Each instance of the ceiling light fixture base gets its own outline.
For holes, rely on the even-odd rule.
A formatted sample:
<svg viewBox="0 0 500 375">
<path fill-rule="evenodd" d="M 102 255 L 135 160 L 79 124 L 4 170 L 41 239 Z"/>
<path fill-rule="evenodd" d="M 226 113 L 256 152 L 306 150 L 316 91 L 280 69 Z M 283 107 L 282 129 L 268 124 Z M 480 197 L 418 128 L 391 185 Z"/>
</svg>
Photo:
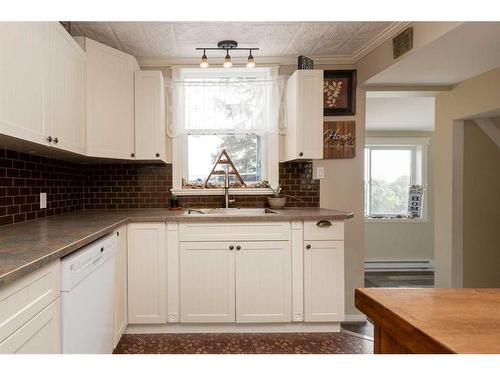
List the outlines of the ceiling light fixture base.
<svg viewBox="0 0 500 375">
<path fill-rule="evenodd" d="M 236 41 L 232 40 L 225 40 L 218 42 L 217 46 L 220 48 L 225 49 L 232 49 L 237 48 L 238 44 Z"/>
</svg>

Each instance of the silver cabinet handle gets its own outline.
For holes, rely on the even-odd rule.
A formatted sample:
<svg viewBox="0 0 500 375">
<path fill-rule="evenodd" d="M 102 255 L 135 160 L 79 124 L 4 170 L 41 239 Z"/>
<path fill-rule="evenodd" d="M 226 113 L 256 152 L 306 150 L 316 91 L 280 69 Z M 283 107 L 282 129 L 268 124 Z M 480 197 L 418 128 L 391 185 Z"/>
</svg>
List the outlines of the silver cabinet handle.
<svg viewBox="0 0 500 375">
<path fill-rule="evenodd" d="M 321 220 L 316 223 L 316 225 L 319 227 L 328 227 L 332 226 L 332 223 L 330 221 L 326 220 Z"/>
</svg>

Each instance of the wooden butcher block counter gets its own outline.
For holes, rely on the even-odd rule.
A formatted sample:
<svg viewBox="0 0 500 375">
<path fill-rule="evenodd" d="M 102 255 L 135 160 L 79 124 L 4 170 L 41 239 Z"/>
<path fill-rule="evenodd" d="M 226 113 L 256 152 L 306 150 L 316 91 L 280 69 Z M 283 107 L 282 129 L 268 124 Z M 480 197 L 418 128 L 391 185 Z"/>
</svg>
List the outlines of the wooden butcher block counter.
<svg viewBox="0 0 500 375">
<path fill-rule="evenodd" d="M 500 289 L 417 289 L 395 288 L 363 288 L 355 290 L 355 304 L 375 325 L 374 352 L 383 354 L 406 353 L 500 353 Z"/>
</svg>

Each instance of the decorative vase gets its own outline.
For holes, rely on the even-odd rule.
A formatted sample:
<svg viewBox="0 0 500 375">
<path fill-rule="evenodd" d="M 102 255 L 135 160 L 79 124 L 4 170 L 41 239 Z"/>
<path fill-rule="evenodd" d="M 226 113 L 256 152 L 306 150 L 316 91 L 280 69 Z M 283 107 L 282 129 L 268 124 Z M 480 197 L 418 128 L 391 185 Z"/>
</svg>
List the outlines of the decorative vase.
<svg viewBox="0 0 500 375">
<path fill-rule="evenodd" d="M 285 207 L 286 203 L 286 197 L 268 197 L 268 202 L 271 208 L 274 209 L 281 209 Z"/>
</svg>

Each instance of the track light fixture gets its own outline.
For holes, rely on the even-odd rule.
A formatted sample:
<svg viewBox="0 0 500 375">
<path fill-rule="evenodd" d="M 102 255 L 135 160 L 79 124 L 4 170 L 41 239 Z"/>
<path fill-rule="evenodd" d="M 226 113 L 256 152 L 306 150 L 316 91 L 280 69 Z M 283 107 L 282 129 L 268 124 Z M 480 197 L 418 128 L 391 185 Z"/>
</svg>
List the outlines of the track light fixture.
<svg viewBox="0 0 500 375">
<path fill-rule="evenodd" d="M 201 59 L 200 66 L 202 68 L 208 68 L 209 66 L 208 60 L 204 49 L 203 55 Z"/>
<path fill-rule="evenodd" d="M 231 58 L 229 54 L 229 52 L 227 49 L 223 65 L 224 68 L 230 68 L 232 67 L 232 63 Z"/>
<path fill-rule="evenodd" d="M 250 48 L 250 50 L 246 66 L 248 68 L 254 68 L 256 64 L 254 58 L 252 54 L 252 50 Z"/>
<path fill-rule="evenodd" d="M 231 40 L 225 40 L 219 42 L 216 48 L 208 48 L 206 47 L 196 48 L 196 50 L 202 50 L 203 54 L 201 59 L 200 66 L 202 68 L 208 68 L 209 66 L 208 59 L 206 55 L 206 50 L 222 50 L 226 52 L 226 55 L 223 64 L 224 68 L 231 68 L 233 64 L 231 58 L 229 51 L 238 50 L 242 50 L 249 51 L 249 55 L 247 61 L 246 68 L 254 68 L 256 64 L 253 56 L 251 51 L 259 50 L 259 48 L 238 48 L 238 42 Z"/>
</svg>

